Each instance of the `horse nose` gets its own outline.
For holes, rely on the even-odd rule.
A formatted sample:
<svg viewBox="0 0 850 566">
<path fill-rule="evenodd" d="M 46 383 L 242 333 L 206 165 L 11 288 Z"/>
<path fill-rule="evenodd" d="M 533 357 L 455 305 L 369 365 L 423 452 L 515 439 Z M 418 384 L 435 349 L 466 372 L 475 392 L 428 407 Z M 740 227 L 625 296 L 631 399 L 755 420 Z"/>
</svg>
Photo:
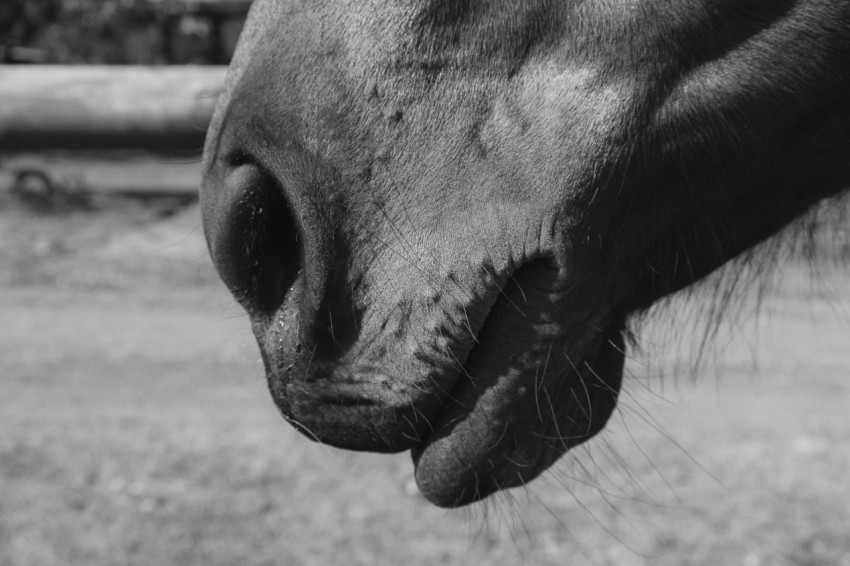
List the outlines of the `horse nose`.
<svg viewBox="0 0 850 566">
<path fill-rule="evenodd" d="M 239 303 L 251 314 L 270 315 L 281 306 L 288 291 L 294 284 L 303 266 L 302 240 L 296 214 L 281 184 L 261 166 L 245 154 L 234 153 L 214 160 L 206 172 L 202 186 L 201 201 L 204 230 L 213 261 L 222 279 Z"/>
</svg>

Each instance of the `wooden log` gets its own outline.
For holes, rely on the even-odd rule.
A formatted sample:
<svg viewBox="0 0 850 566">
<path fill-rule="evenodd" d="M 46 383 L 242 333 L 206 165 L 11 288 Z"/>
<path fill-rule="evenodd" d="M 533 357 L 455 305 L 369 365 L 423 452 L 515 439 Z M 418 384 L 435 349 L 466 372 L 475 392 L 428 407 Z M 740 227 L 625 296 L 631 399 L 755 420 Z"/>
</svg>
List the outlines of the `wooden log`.
<svg viewBox="0 0 850 566">
<path fill-rule="evenodd" d="M 225 67 L 57 66 L 0 66 L 0 153 L 14 153 L 53 150 L 102 149 L 141 149 L 157 153 L 186 155 L 200 153 L 216 99 L 224 84 Z"/>
</svg>

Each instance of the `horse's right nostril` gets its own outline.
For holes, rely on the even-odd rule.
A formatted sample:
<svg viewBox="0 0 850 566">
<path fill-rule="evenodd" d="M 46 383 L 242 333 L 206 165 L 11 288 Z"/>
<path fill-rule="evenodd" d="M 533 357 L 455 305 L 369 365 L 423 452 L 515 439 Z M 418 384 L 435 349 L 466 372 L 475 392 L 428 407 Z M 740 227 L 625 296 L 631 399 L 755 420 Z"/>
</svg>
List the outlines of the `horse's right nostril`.
<svg viewBox="0 0 850 566">
<path fill-rule="evenodd" d="M 231 160 L 226 172 L 215 180 L 208 179 L 204 187 L 204 207 L 205 229 L 214 262 L 222 279 L 240 303 L 249 313 L 270 314 L 279 308 L 301 269 L 302 261 L 302 243 L 296 218 L 280 184 L 269 174 L 248 157 L 237 160 Z"/>
</svg>

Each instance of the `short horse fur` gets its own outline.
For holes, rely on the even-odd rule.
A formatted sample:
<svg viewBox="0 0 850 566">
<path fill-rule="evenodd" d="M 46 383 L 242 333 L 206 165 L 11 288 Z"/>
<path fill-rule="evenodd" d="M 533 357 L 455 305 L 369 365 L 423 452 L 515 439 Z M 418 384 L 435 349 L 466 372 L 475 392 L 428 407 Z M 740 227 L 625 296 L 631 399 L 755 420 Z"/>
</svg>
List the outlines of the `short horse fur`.
<svg viewBox="0 0 850 566">
<path fill-rule="evenodd" d="M 312 439 L 345 448 L 385 452 L 412 451 L 419 488 L 428 499 L 441 506 L 463 505 L 532 480 L 572 447 L 600 432 L 615 407 L 623 371 L 628 321 L 658 301 L 698 281 L 850 185 L 850 2 L 831 0 L 256 0 L 208 134 L 202 200 L 205 231 L 214 263 L 235 297 L 248 312 L 261 350 L 272 397 L 286 419 Z"/>
</svg>

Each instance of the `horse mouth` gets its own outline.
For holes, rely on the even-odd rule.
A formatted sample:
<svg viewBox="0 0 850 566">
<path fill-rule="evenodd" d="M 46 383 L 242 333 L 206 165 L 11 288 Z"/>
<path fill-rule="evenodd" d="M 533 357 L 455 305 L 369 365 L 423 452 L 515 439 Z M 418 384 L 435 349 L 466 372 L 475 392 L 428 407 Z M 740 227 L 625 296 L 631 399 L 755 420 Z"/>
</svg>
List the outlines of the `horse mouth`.
<svg viewBox="0 0 850 566">
<path fill-rule="evenodd" d="M 483 499 L 500 490 L 526 484 L 548 468 L 571 448 L 588 440 L 603 428 L 616 405 L 623 370 L 624 352 L 621 325 L 612 324 L 594 339 L 592 353 L 579 363 L 568 363 L 566 367 L 545 368 L 548 360 L 532 360 L 531 364 L 506 365 L 487 374 L 478 366 L 487 343 L 473 350 L 465 367 L 470 374 L 487 375 L 477 380 L 462 380 L 452 392 L 451 399 L 439 415 L 433 431 L 422 444 L 412 449 L 416 480 L 422 494 L 431 502 L 442 507 L 459 507 Z M 553 361 L 549 355 L 548 363 L 555 367 Z"/>
<path fill-rule="evenodd" d="M 552 273 L 543 261 L 523 265 L 508 280 L 474 332 L 475 337 L 453 378 L 449 390 L 438 392 L 400 386 L 377 365 L 352 372 L 339 365 L 311 360 L 308 379 L 298 379 L 297 364 L 271 359 L 288 349 L 272 328 L 256 329 L 264 355 L 272 396 L 286 419 L 309 438 L 341 448 L 378 452 L 411 451 L 419 490 L 430 502 L 443 507 L 459 507 L 484 498 L 497 491 L 527 483 L 551 465 L 570 448 L 585 441 L 601 430 L 614 408 L 622 374 L 623 355 L 622 320 L 614 319 L 600 330 L 586 331 L 590 324 L 564 323 L 563 292 L 539 281 Z"/>
</svg>

